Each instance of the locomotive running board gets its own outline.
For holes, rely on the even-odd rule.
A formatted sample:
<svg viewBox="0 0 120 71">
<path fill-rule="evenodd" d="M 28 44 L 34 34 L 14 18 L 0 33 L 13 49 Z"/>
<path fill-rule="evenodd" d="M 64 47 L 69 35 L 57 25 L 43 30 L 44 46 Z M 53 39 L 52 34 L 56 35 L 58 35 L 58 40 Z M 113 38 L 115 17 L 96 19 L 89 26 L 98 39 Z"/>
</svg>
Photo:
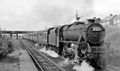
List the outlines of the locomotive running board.
<svg viewBox="0 0 120 71">
<path fill-rule="evenodd" d="M 70 41 L 58 41 L 60 42 L 69 43 L 80 44 L 82 42 Z"/>
</svg>

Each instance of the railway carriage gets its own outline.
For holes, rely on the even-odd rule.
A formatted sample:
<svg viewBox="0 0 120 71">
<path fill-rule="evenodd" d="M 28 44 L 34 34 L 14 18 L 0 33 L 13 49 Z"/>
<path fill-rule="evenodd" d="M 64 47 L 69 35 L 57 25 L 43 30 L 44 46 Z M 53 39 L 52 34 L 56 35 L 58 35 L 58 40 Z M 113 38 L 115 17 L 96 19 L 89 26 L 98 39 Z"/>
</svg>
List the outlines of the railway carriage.
<svg viewBox="0 0 120 71">
<path fill-rule="evenodd" d="M 37 32 L 37 36 L 36 39 L 37 37 L 37 42 L 45 45 L 46 44 L 47 46 L 47 31 L 41 31 Z"/>
</svg>

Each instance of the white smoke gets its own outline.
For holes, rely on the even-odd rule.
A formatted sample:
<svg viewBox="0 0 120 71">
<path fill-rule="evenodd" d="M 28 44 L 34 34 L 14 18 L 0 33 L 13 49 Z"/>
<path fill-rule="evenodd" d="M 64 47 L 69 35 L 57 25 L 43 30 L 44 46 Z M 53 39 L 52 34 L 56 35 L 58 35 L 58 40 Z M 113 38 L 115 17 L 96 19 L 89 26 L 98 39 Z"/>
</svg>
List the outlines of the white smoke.
<svg viewBox="0 0 120 71">
<path fill-rule="evenodd" d="M 46 47 L 42 48 L 41 47 L 40 51 L 47 54 L 52 57 L 56 58 L 60 56 L 55 52 L 49 49 L 50 50 L 46 50 Z"/>
<path fill-rule="evenodd" d="M 77 19 L 72 19 L 70 23 L 74 23 L 76 20 Z"/>
<path fill-rule="evenodd" d="M 39 45 L 39 43 L 36 43 L 35 46 L 38 47 Z"/>
<path fill-rule="evenodd" d="M 91 66 L 85 61 L 84 60 L 81 64 L 81 66 L 79 65 L 74 66 L 73 69 L 77 71 L 94 71 L 94 68 Z"/>
<path fill-rule="evenodd" d="M 63 61 L 59 62 L 59 65 L 62 67 L 64 67 L 70 64 L 70 62 L 68 58 Z"/>
</svg>

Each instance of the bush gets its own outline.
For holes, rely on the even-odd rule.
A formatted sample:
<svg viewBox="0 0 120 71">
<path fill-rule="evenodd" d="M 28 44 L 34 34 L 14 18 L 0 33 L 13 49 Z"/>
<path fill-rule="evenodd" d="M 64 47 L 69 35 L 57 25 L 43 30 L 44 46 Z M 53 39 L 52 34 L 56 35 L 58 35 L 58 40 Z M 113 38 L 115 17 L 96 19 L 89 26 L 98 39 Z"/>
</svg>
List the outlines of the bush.
<svg viewBox="0 0 120 71">
<path fill-rule="evenodd" d="M 4 58 L 15 49 L 13 49 L 13 44 L 11 40 L 12 39 L 7 38 L 4 38 L 0 39 L 0 58 L 3 59 Z M 1 40 L 2 40 L 2 41 L 1 42 Z"/>
</svg>

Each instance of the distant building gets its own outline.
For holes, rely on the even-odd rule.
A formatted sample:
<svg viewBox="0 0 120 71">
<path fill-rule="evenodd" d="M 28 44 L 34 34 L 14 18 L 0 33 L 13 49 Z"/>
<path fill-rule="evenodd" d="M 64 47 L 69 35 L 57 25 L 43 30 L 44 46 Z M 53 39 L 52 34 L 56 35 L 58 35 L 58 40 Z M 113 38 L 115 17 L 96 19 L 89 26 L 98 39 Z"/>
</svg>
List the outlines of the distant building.
<svg viewBox="0 0 120 71">
<path fill-rule="evenodd" d="M 120 15 L 117 15 L 114 19 L 114 25 L 120 26 Z"/>
<path fill-rule="evenodd" d="M 104 18 L 103 20 L 102 18 L 102 24 L 105 25 L 114 25 L 115 20 L 114 22 L 115 17 L 117 17 L 117 15 L 114 15 L 110 14 L 109 16 Z"/>
</svg>

